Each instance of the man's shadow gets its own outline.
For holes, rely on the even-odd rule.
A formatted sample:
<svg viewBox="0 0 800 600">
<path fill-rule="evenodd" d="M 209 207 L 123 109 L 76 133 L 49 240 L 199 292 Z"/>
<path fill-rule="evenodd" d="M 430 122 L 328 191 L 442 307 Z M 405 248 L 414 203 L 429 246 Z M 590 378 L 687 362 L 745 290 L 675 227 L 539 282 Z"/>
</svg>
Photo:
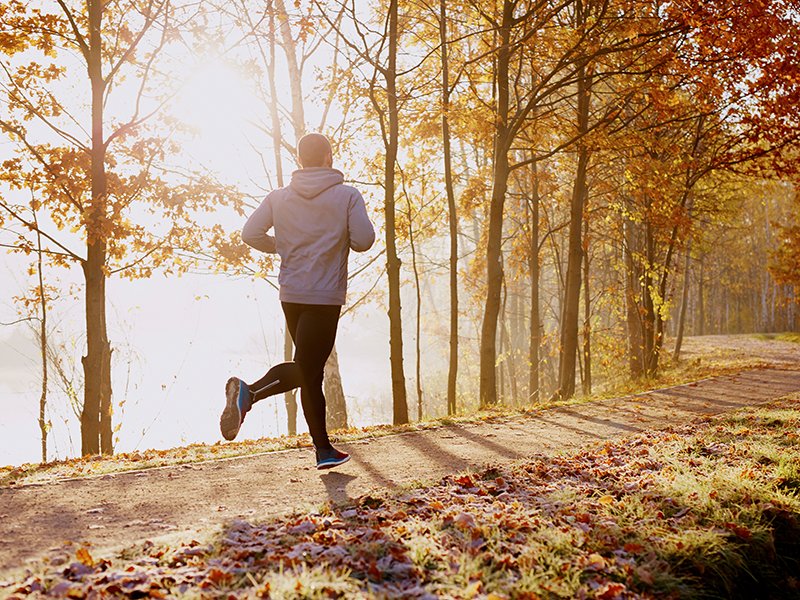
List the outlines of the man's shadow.
<svg viewBox="0 0 800 600">
<path fill-rule="evenodd" d="M 358 477 L 345 473 L 330 471 L 320 475 L 321 480 L 325 486 L 330 501 L 335 504 L 341 504 L 353 501 L 347 492 L 346 487 L 349 483 Z"/>
</svg>

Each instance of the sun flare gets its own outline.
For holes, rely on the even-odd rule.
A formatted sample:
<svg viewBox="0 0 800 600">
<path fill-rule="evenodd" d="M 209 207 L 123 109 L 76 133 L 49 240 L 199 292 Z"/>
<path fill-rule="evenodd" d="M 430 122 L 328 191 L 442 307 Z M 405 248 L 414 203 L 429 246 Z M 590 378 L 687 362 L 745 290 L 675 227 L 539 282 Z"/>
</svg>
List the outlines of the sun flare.
<svg viewBox="0 0 800 600">
<path fill-rule="evenodd" d="M 200 160 L 217 157 L 242 144 L 248 132 L 252 130 L 252 120 L 259 111 L 254 84 L 238 67 L 222 60 L 214 60 L 196 66 L 190 73 L 185 85 L 174 101 L 172 108 L 173 115 L 193 130 L 195 136 L 190 145 L 189 152 Z"/>
</svg>

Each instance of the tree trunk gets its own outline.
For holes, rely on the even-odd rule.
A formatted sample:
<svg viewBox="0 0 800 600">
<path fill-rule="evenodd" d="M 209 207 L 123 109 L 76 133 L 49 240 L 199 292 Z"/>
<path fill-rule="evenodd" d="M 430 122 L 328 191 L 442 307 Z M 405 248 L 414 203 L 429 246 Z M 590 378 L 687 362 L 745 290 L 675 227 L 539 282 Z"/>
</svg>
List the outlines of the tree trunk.
<svg viewBox="0 0 800 600">
<path fill-rule="evenodd" d="M 655 342 L 656 337 L 655 333 L 656 309 L 652 291 L 654 283 L 652 273 L 655 260 L 655 243 L 651 224 L 646 220 L 645 225 L 645 250 L 646 262 L 644 269 L 642 292 L 643 316 L 643 325 L 642 329 L 644 366 L 645 374 L 650 377 L 655 374 L 656 366 L 653 362 L 657 360 Z"/>
<path fill-rule="evenodd" d="M 504 296 L 502 305 L 501 332 L 501 352 L 504 356 L 503 364 L 506 366 L 506 375 L 510 392 L 510 405 L 514 406 L 518 405 L 518 395 L 516 369 L 514 357 L 515 349 L 513 330 L 513 324 L 509 328 L 509 321 L 513 322 L 514 296 L 513 292 L 509 292 L 508 287 L 504 285 Z M 509 294 L 511 295 L 512 305 L 512 316 L 508 315 L 507 304 Z M 509 403 L 506 398 L 506 394 L 501 394 L 501 398 L 507 406 Z"/>
<path fill-rule="evenodd" d="M 499 40 L 497 55 L 497 107 L 493 159 L 493 183 L 489 215 L 488 234 L 486 254 L 487 260 L 487 286 L 480 344 L 480 408 L 486 408 L 497 404 L 497 330 L 501 301 L 503 277 L 502 252 L 502 238 L 504 207 L 509 175 L 509 159 L 508 155 L 512 134 L 509 127 L 509 66 L 511 53 L 510 38 L 515 3 L 508 0 L 504 0 L 502 22 L 498 32 Z"/>
<path fill-rule="evenodd" d="M 530 316 L 529 365 L 529 373 L 528 396 L 530 402 L 537 404 L 540 400 L 540 359 L 541 331 L 539 297 L 540 273 L 539 256 L 539 183 L 536 161 L 531 167 L 532 190 L 528 213 L 530 237 L 528 258 L 531 290 Z"/>
<path fill-rule="evenodd" d="M 522 315 L 522 306 L 521 293 L 518 293 L 518 289 L 515 284 L 511 294 L 511 313 L 509 317 L 510 329 L 509 335 L 510 345 L 510 361 L 509 375 L 512 379 L 511 384 L 514 407 L 520 405 L 520 382 L 519 375 L 521 371 L 520 364 L 522 341 L 522 330 L 524 326 Z"/>
<path fill-rule="evenodd" d="M 697 300 L 698 304 L 697 327 L 697 335 L 701 336 L 705 335 L 705 304 L 704 300 L 705 292 L 704 256 L 700 255 L 700 267 L 698 275 L 698 287 Z"/>
<path fill-rule="evenodd" d="M 691 243 L 687 244 L 684 269 L 682 297 L 677 329 L 675 346 L 673 354 L 673 360 L 677 362 L 680 358 L 680 354 L 683 340 L 686 318 L 689 297 L 690 273 Z"/>
<path fill-rule="evenodd" d="M 302 89 L 302 75 L 297 57 L 297 45 L 292 35 L 291 26 L 285 6 L 284 0 L 274 0 L 278 14 L 281 42 L 287 62 L 289 86 L 292 98 L 291 111 L 291 118 L 296 137 L 295 144 L 305 133 L 305 126 L 304 107 Z M 272 35 L 272 41 L 276 37 Z"/>
<path fill-rule="evenodd" d="M 414 278 L 415 300 L 415 378 L 417 398 L 417 420 L 421 421 L 423 417 L 423 392 L 421 380 L 421 287 L 417 259 L 417 252 L 415 234 L 413 224 L 412 208 L 410 202 L 408 204 L 408 226 L 409 242 L 412 258 L 412 270 Z"/>
<path fill-rule="evenodd" d="M 459 319 L 458 298 L 458 219 L 453 183 L 449 115 L 450 100 L 447 31 L 446 0 L 440 0 L 440 31 L 442 82 L 442 133 L 445 185 L 448 204 L 449 234 L 450 242 L 449 272 L 450 294 L 450 322 L 447 403 L 447 414 L 452 415 L 457 412 L 456 393 L 458 366 L 458 323 Z"/>
<path fill-rule="evenodd" d="M 634 257 L 639 248 L 638 239 L 634 230 L 634 223 L 626 217 L 623 227 L 625 240 L 624 245 L 626 272 L 626 291 L 625 295 L 628 338 L 629 369 L 631 377 L 635 379 L 641 377 L 644 372 L 644 367 L 642 355 L 642 321 L 639 306 L 638 293 L 640 289 L 639 272 Z"/>
<path fill-rule="evenodd" d="M 503 297 L 501 303 L 501 311 L 498 320 L 498 325 L 499 329 L 498 336 L 498 359 L 497 372 L 498 404 L 504 404 L 507 396 L 506 387 L 507 378 L 503 373 L 503 367 L 507 364 L 506 343 L 506 336 L 507 330 L 505 323 L 506 287 L 503 285 Z"/>
<path fill-rule="evenodd" d="M 559 359 L 559 369 L 558 396 L 562 399 L 573 397 L 575 390 L 576 362 L 578 339 L 578 327 L 581 281 L 582 247 L 582 225 L 584 206 L 587 193 L 587 171 L 589 159 L 589 152 L 583 139 L 578 144 L 578 161 L 571 202 L 566 281 L 561 323 L 561 343 Z M 577 91 L 578 103 L 578 130 L 581 135 L 588 131 L 591 78 L 587 73 L 586 61 L 582 60 L 578 68 L 578 87 Z M 581 3 L 578 3 L 578 22 L 581 27 L 584 21 Z"/>
<path fill-rule="evenodd" d="M 297 422 L 298 408 L 296 396 L 296 390 L 290 390 L 284 394 L 284 402 L 287 414 L 287 433 L 291 436 L 297 435 Z M 290 361 L 293 359 L 293 341 L 287 325 L 284 330 L 284 361 Z"/>
<path fill-rule="evenodd" d="M 584 312 L 583 335 L 583 361 L 584 365 L 583 376 L 583 386 L 582 390 L 585 395 L 590 395 L 592 391 L 591 336 L 591 307 L 590 284 L 589 274 L 590 264 L 588 248 L 589 240 L 589 226 L 588 215 L 584 215 L 583 252 L 583 282 Z"/>
<path fill-rule="evenodd" d="M 40 428 L 41 438 L 41 463 L 47 463 L 47 447 L 48 425 L 46 419 L 46 413 L 48 378 L 47 339 L 47 300 L 43 280 L 43 268 L 41 236 L 35 211 L 33 217 L 37 235 L 37 262 L 38 290 L 41 313 L 39 333 L 42 367 L 42 376 L 38 423 Z"/>
<path fill-rule="evenodd" d="M 328 430 L 345 429 L 348 427 L 348 419 L 346 401 L 341 379 L 336 347 L 334 346 L 325 367 L 325 374 L 323 386 L 326 403 L 326 422 Z"/>
<path fill-rule="evenodd" d="M 390 347 L 390 358 L 393 405 L 393 424 L 409 423 L 408 410 L 403 361 L 402 321 L 400 287 L 400 272 L 401 262 L 397 254 L 395 224 L 395 170 L 398 148 L 399 129 L 398 116 L 398 104 L 396 86 L 397 70 L 398 22 L 398 0 L 390 0 L 389 9 L 389 18 L 388 65 L 386 71 L 389 134 L 386 146 L 384 190 L 385 194 L 384 210 L 386 238 L 387 270 L 389 293 Z"/>
<path fill-rule="evenodd" d="M 108 454 L 113 452 L 111 417 L 110 345 L 107 337 L 105 295 L 106 238 L 107 208 L 105 159 L 106 155 L 103 128 L 103 105 L 105 85 L 102 74 L 101 31 L 103 5 L 99 2 L 88 2 L 90 39 L 87 63 L 92 92 L 91 107 L 92 128 L 91 159 L 91 203 L 86 215 L 87 229 L 87 258 L 82 264 L 86 287 L 86 312 L 87 352 L 82 359 L 85 380 L 84 401 L 81 419 L 82 451 L 84 455 L 102 452 Z"/>
</svg>

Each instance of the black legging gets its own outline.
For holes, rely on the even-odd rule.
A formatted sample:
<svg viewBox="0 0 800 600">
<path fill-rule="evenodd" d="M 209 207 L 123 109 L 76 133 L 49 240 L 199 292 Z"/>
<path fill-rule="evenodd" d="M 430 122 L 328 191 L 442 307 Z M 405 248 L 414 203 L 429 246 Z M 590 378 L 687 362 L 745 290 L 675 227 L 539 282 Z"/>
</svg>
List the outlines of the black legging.
<svg viewBox="0 0 800 600">
<path fill-rule="evenodd" d="M 326 403 L 323 391 L 324 366 L 334 346 L 341 306 L 335 305 L 313 305 L 282 302 L 282 306 L 289 332 L 295 344 L 294 362 L 299 366 L 302 375 L 301 400 L 304 414 L 315 448 L 327 448 L 331 447 L 326 428 Z M 272 382 L 270 377 L 266 375 L 249 387 L 257 391 L 266 387 Z M 269 391 L 255 394 L 253 402 L 272 395 Z"/>
</svg>

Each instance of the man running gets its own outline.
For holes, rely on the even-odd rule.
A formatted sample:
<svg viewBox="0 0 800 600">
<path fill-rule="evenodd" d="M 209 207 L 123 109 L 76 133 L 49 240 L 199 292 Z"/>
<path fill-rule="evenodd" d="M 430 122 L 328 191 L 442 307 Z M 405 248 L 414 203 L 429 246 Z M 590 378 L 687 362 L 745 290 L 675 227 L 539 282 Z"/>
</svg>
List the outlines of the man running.
<svg viewBox="0 0 800 600">
<path fill-rule="evenodd" d="M 259 381 L 249 384 L 234 376 L 226 384 L 226 404 L 220 419 L 221 434 L 229 441 L 235 438 L 247 413 L 258 400 L 300 387 L 302 408 L 316 452 L 317 469 L 324 469 L 341 465 L 349 460 L 349 455 L 334 448 L 329 441 L 326 426 L 326 408 L 323 390 L 323 369 L 334 345 L 340 312 L 346 298 L 349 250 L 364 252 L 372 246 L 376 237 L 362 197 L 355 188 L 343 184 L 343 173 L 332 168 L 332 149 L 327 137 L 312 132 L 299 140 L 297 150 L 301 169 L 293 172 L 290 185 L 270 193 L 247 221 L 242 232 L 242 241 L 259 251 L 278 254 L 281 259 L 279 278 L 281 303 L 289 332 L 295 344 L 294 362 L 283 363 L 272 368 Z M 274 236 L 266 233 L 274 227 Z"/>
</svg>

